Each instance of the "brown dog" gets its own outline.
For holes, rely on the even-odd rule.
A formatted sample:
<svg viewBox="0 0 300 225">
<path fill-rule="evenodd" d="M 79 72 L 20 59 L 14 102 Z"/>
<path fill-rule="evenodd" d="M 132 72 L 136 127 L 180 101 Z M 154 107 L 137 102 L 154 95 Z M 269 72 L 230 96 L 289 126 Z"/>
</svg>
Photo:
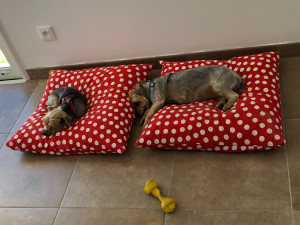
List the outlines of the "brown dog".
<svg viewBox="0 0 300 225">
<path fill-rule="evenodd" d="M 67 125 L 69 126 L 83 116 L 86 112 L 86 101 L 82 94 L 77 90 L 73 88 L 67 87 L 63 87 L 57 89 L 50 94 L 46 103 L 47 104 L 48 112 L 42 119 L 44 124 L 43 134 L 47 136 L 53 135 L 58 131 L 62 129 Z"/>
<path fill-rule="evenodd" d="M 239 97 L 239 93 L 243 90 L 244 80 L 236 73 L 226 67 L 220 66 L 204 66 L 174 73 L 170 73 L 153 81 L 138 83 L 133 89 L 129 91 L 129 100 L 134 104 L 135 110 L 138 115 L 143 115 L 142 122 L 145 126 L 153 115 L 166 104 L 172 103 L 183 104 L 200 101 L 205 101 L 211 99 L 215 99 L 219 101 L 216 107 L 225 111 L 232 107 Z"/>
</svg>

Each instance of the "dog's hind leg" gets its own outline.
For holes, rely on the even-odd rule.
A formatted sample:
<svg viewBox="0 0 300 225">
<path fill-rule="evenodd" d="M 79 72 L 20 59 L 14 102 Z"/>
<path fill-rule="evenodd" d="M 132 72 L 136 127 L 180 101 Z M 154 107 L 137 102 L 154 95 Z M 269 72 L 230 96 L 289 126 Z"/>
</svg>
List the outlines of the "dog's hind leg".
<svg viewBox="0 0 300 225">
<path fill-rule="evenodd" d="M 165 102 L 166 101 L 158 101 L 160 102 L 155 102 L 151 107 L 149 110 L 147 110 L 143 118 L 145 118 L 144 121 L 144 126 L 143 124 L 144 128 L 146 126 L 148 122 L 155 113 L 156 113 L 164 106 Z"/>
<path fill-rule="evenodd" d="M 225 111 L 231 108 L 237 100 L 238 100 L 239 96 L 238 94 L 231 90 L 220 90 L 221 95 L 225 97 L 228 101 L 226 103 L 223 107 L 222 110 Z"/>
</svg>

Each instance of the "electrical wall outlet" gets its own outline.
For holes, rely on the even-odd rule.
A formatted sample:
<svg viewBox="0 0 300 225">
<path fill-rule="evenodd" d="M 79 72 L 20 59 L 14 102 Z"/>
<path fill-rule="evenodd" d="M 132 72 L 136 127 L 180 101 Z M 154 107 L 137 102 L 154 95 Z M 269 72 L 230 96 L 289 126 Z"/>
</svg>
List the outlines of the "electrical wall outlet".
<svg viewBox="0 0 300 225">
<path fill-rule="evenodd" d="M 40 26 L 36 27 L 37 32 L 41 40 L 46 41 L 51 41 L 56 40 L 56 38 L 52 28 L 50 25 L 45 25 L 47 26 Z"/>
<path fill-rule="evenodd" d="M 8 75 L 9 73 L 9 71 L 7 70 L 0 70 L 0 74 L 4 76 L 4 75 Z"/>
</svg>

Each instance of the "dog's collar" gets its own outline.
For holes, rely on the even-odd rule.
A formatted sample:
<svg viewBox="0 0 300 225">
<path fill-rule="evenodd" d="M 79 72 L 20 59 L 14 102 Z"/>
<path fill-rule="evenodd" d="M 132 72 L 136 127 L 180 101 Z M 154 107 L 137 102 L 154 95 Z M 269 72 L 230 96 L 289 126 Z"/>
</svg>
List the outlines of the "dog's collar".
<svg viewBox="0 0 300 225">
<path fill-rule="evenodd" d="M 164 91 L 166 98 L 166 100 L 168 100 L 167 87 L 168 79 L 171 74 L 174 74 L 172 73 L 166 73 L 168 74 L 164 75 L 164 83 L 163 81 L 164 85 Z"/>
<path fill-rule="evenodd" d="M 150 104 L 152 104 L 153 100 L 153 92 L 155 84 L 155 81 L 157 80 L 151 81 L 152 80 L 147 80 L 147 83 L 146 81 L 145 87 L 146 97 Z M 166 99 L 168 99 L 167 90 L 167 85 L 169 76 L 173 74 L 174 73 L 169 73 L 163 76 L 164 77 L 163 82 L 164 94 L 165 92 Z"/>
<path fill-rule="evenodd" d="M 65 111 L 63 106 L 65 104 L 69 106 L 71 110 L 72 114 L 72 119 L 76 118 L 75 117 L 76 111 L 73 101 L 71 99 L 72 95 L 68 95 L 70 96 L 67 96 L 61 99 L 61 105 L 58 107 L 60 108 L 64 111 Z"/>
<path fill-rule="evenodd" d="M 148 79 L 145 85 L 145 87 L 146 97 L 150 104 L 152 104 L 153 98 L 153 91 L 155 84 L 155 80 L 153 81 L 149 80 Z"/>
</svg>

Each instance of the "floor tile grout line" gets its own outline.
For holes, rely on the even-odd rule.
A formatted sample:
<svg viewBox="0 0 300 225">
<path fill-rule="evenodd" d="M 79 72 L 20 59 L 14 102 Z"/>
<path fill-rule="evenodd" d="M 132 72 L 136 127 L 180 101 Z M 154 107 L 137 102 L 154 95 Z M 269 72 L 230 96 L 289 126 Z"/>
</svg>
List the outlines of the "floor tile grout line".
<svg viewBox="0 0 300 225">
<path fill-rule="evenodd" d="M 2 206 L 0 209 L 91 209 L 110 210 L 158 210 L 160 211 L 162 209 L 155 207 L 157 208 L 133 208 L 123 207 L 125 208 L 119 207 L 59 207 L 61 208 L 55 207 L 27 207 L 25 206 L 21 207 Z M 190 210 L 199 211 L 204 211 L 202 212 L 209 211 L 228 212 L 291 212 L 290 208 L 286 210 L 272 209 L 266 210 L 268 209 L 212 209 L 192 208 L 181 208 L 176 210 L 181 211 L 192 211 Z M 296 210 L 294 211 L 300 212 L 300 210 Z"/>
<path fill-rule="evenodd" d="M 168 198 L 169 196 L 170 190 L 171 188 L 173 173 L 174 166 L 175 160 L 176 151 L 175 150 L 173 156 L 173 160 L 172 164 L 170 177 L 169 182 L 169 186 L 167 194 Z M 166 214 L 165 212 L 164 217 L 164 222 L 163 224 L 165 225 L 166 223 L 167 212 Z"/>
<path fill-rule="evenodd" d="M 7 138 L 9 134 L 0 134 L 2 135 L 6 135 L 4 141 L 0 146 L 0 151 L 4 145 L 5 146 L 6 141 L 5 143 L 5 141 Z"/>
<path fill-rule="evenodd" d="M 30 99 L 33 95 L 35 92 L 39 82 L 39 79 L 36 83 L 35 87 L 33 88 L 31 93 L 29 97 L 23 107 L 21 111 L 20 109 L 20 112 L 17 117 L 17 118 L 9 131 L 9 134 L 11 134 L 14 127 L 18 120 L 20 116 L 24 110 Z"/>
<path fill-rule="evenodd" d="M 76 169 L 78 162 L 80 158 L 79 155 L 77 159 L 77 160 L 71 175 L 70 177 L 66 188 L 61 201 L 57 211 L 52 225 L 54 225 L 58 215 L 60 208 L 64 208 L 62 206 L 62 203 L 65 198 L 66 193 L 68 189 L 72 178 Z"/>
<path fill-rule="evenodd" d="M 289 209 L 285 210 L 281 210 L 269 209 L 271 210 L 263 209 L 210 209 L 192 208 L 182 208 L 180 209 L 176 209 L 179 211 L 192 211 L 190 210 L 197 211 L 210 212 L 214 211 L 223 212 L 291 212 L 291 210 Z"/>
<path fill-rule="evenodd" d="M 181 208 L 176 210 L 183 211 L 187 211 L 191 210 L 200 211 L 214 211 L 233 212 L 240 212 L 238 211 L 245 212 L 291 212 L 291 210 L 289 209 L 283 210 L 285 209 L 280 210 L 280 209 L 240 209 L 211 209 L 193 208 Z M 125 208 L 119 207 L 61 207 L 61 209 L 94 209 L 113 210 L 123 209 L 126 210 L 161 210 L 161 208 L 133 208 L 123 207 Z"/>
<path fill-rule="evenodd" d="M 0 209 L 55 209 L 59 207 L 48 206 L 50 207 L 44 206 L 0 206 Z"/>
<path fill-rule="evenodd" d="M 173 156 L 173 160 L 172 164 L 170 177 L 169 182 L 169 186 L 167 194 L 169 197 L 171 186 L 171 185 L 173 174 L 174 165 L 175 161 L 175 156 L 176 152 L 175 150 Z"/>
<path fill-rule="evenodd" d="M 293 202 L 292 193 L 291 184 L 290 173 L 290 169 L 288 157 L 288 145 L 287 141 L 285 145 L 286 150 L 285 153 L 286 157 L 287 171 L 288 178 L 289 190 L 290 199 L 290 203 L 292 218 L 292 223 L 293 225 L 295 224 L 294 217 Z M 283 125 L 284 129 L 283 128 L 284 136 L 287 137 L 286 128 L 286 121 L 284 120 L 282 120 Z"/>
<path fill-rule="evenodd" d="M 290 201 L 290 205 L 292 220 L 292 225 L 294 225 L 295 224 L 294 217 L 293 203 L 291 186 L 290 173 L 289 167 L 288 152 L 287 134 L 286 129 L 286 120 L 288 120 L 284 118 L 285 114 L 285 110 L 283 106 L 283 102 L 282 85 L 282 80 L 281 78 L 279 82 L 280 97 L 281 107 L 281 120 L 282 122 L 284 139 L 286 140 L 285 147 L 286 162 L 287 170 L 288 181 L 289 189 Z M 279 73 L 279 78 L 280 78 L 280 74 Z"/>
</svg>

